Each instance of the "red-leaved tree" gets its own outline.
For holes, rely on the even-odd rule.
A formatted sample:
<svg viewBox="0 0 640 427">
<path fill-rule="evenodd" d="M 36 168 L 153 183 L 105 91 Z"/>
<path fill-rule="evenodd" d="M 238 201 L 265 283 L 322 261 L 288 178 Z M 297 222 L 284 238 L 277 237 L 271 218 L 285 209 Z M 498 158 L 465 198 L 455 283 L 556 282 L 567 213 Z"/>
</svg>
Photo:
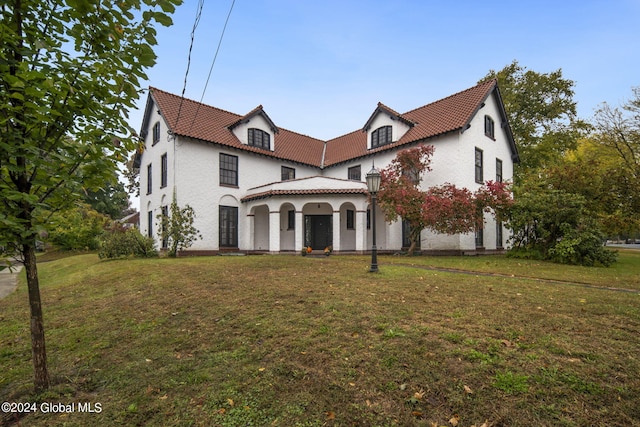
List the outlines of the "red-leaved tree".
<svg viewBox="0 0 640 427">
<path fill-rule="evenodd" d="M 449 183 L 424 189 L 420 187 L 421 176 L 426 172 L 431 171 L 431 159 L 435 148 L 431 145 L 418 145 L 418 146 L 400 151 L 387 168 L 381 171 L 381 186 L 378 195 L 378 200 L 388 222 L 392 222 L 401 217 L 410 224 L 410 241 L 409 254 L 413 254 L 422 230 L 427 229 L 446 234 L 470 233 L 483 224 L 483 212 L 491 212 L 499 221 L 504 218 L 513 201 L 508 183 L 488 181 L 474 193 L 466 188 L 459 188 Z"/>
</svg>

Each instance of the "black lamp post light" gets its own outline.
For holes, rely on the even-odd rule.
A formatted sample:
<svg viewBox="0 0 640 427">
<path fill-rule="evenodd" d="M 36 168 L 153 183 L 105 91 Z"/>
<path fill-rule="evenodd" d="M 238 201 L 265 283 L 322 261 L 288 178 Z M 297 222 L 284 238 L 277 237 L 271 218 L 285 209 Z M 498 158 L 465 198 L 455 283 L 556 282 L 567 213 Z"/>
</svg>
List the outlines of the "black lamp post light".
<svg viewBox="0 0 640 427">
<path fill-rule="evenodd" d="M 372 257 L 371 261 L 370 272 L 378 272 L 377 257 L 376 234 L 376 197 L 379 190 L 380 189 L 381 175 L 378 169 L 376 169 L 374 163 L 371 170 L 367 173 L 366 177 L 367 189 L 371 196 L 372 205 L 371 209 L 372 231 L 372 247 L 371 251 Z"/>
</svg>

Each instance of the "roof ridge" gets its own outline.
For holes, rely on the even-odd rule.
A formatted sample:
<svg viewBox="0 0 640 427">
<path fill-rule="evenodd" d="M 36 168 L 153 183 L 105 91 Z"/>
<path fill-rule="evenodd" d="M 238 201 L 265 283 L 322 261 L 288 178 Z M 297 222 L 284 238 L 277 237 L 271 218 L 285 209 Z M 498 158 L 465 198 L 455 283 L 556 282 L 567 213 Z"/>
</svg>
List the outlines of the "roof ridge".
<svg viewBox="0 0 640 427">
<path fill-rule="evenodd" d="M 194 100 L 190 98 L 182 96 L 151 86 L 149 86 L 149 90 L 157 91 L 176 98 L 181 98 L 192 103 L 201 105 L 201 106 L 214 109 L 224 113 L 227 113 L 241 118 L 243 116 L 237 113 L 233 112 L 214 106 L 210 104 L 206 104 L 202 102 Z"/>
<path fill-rule="evenodd" d="M 473 86 L 455 93 L 445 97 L 429 103 L 423 105 L 410 110 L 400 115 L 405 115 L 411 113 L 415 111 L 447 100 L 451 98 L 456 97 L 476 89 L 482 86 L 492 84 L 496 84 L 497 80 L 496 79 L 492 79 L 485 82 L 479 83 Z"/>
</svg>

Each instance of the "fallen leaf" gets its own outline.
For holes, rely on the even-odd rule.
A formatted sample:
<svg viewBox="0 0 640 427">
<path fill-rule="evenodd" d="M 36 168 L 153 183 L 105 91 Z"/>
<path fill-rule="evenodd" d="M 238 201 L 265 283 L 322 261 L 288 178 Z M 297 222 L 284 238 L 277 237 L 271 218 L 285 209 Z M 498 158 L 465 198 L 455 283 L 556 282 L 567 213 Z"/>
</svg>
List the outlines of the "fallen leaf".
<svg viewBox="0 0 640 427">
<path fill-rule="evenodd" d="M 332 420 L 335 419 L 335 413 L 333 411 L 330 411 L 326 412 L 326 417 L 328 420 Z"/>
<path fill-rule="evenodd" d="M 421 390 L 415 393 L 414 392 L 414 397 L 419 400 L 421 400 L 425 394 L 425 391 L 421 389 Z"/>
<path fill-rule="evenodd" d="M 258 369 L 260 373 L 261 372 L 262 372 L 266 370 L 266 368 L 262 367 Z"/>
<path fill-rule="evenodd" d="M 161 400 L 165 400 L 169 397 L 165 394 L 165 395 L 158 398 Z"/>
<path fill-rule="evenodd" d="M 414 417 L 418 418 L 422 417 L 423 413 L 420 411 L 412 411 L 412 413 L 411 413 Z"/>
<path fill-rule="evenodd" d="M 507 347 L 512 347 L 513 345 L 513 343 L 512 343 L 508 340 L 505 339 L 501 341 L 503 345 L 505 345 Z"/>
<path fill-rule="evenodd" d="M 469 394 L 473 394 L 473 392 L 471 388 L 469 386 L 465 385 L 464 384 L 464 389 L 465 393 Z"/>
<path fill-rule="evenodd" d="M 229 406 L 233 407 L 234 406 L 234 402 L 230 397 L 229 399 L 228 397 L 227 402 L 229 405 Z"/>
<path fill-rule="evenodd" d="M 458 425 L 460 417 L 456 413 L 449 421 L 449 423 L 454 427 L 456 427 Z"/>
</svg>

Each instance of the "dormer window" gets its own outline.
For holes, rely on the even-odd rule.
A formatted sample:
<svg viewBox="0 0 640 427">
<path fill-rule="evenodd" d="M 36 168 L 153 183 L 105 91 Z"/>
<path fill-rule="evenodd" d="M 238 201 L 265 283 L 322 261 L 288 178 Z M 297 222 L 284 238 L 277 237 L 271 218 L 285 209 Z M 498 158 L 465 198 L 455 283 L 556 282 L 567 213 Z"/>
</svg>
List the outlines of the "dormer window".
<svg viewBox="0 0 640 427">
<path fill-rule="evenodd" d="M 267 150 L 270 150 L 270 134 L 260 129 L 254 128 L 248 128 L 248 145 L 253 146 Z"/>
<path fill-rule="evenodd" d="M 484 126 L 485 135 L 491 139 L 495 139 L 495 126 L 494 121 L 490 116 L 486 115 L 485 114 L 484 119 L 485 119 Z"/>
<path fill-rule="evenodd" d="M 383 126 L 378 128 L 371 133 L 371 148 L 373 148 L 392 143 L 392 126 Z"/>
</svg>

